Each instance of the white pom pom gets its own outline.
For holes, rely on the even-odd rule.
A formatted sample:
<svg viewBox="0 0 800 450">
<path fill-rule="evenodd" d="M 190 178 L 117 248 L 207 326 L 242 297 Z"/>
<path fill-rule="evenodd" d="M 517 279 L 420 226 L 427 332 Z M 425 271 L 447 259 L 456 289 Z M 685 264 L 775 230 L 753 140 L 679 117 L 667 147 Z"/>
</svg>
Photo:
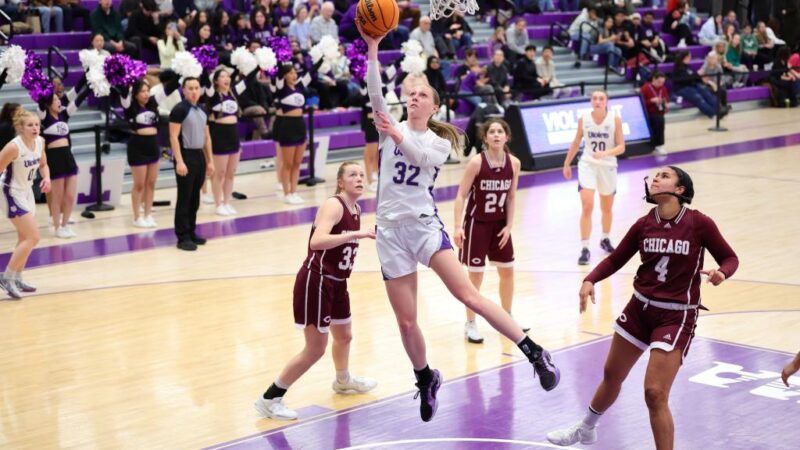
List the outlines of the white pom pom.
<svg viewBox="0 0 800 450">
<path fill-rule="evenodd" d="M 423 53 L 423 48 L 419 41 L 415 40 L 410 40 L 402 44 L 401 49 L 402 53 L 407 56 L 410 55 L 417 56 Z"/>
<path fill-rule="evenodd" d="M 193 77 L 197 78 L 201 76 L 203 71 L 202 67 L 193 54 L 187 51 L 180 52 L 177 52 L 172 62 L 172 70 L 182 77 Z"/>
<path fill-rule="evenodd" d="M 425 71 L 426 65 L 425 59 L 421 56 L 417 55 L 406 55 L 401 63 L 401 71 L 411 74 L 416 74 L 421 73 Z"/>
<path fill-rule="evenodd" d="M 100 53 L 94 49 L 84 49 L 79 52 L 79 59 L 82 66 L 84 70 L 88 70 L 92 67 L 97 66 L 99 61 L 101 57 Z"/>
<path fill-rule="evenodd" d="M 318 70 L 318 73 L 323 74 L 327 74 L 332 71 L 331 65 L 327 62 L 323 62 L 320 66 Z"/>
<path fill-rule="evenodd" d="M 258 63 L 255 56 L 243 47 L 239 47 L 232 52 L 231 57 L 231 64 L 233 65 L 245 76 L 251 73 L 258 65 Z"/>
<path fill-rule="evenodd" d="M 110 85 L 105 75 L 102 64 L 98 64 L 91 67 L 87 74 L 87 83 L 97 98 L 108 96 L 110 93 Z"/>
<path fill-rule="evenodd" d="M 7 70 L 7 84 L 18 83 L 21 79 L 25 69 L 25 63 L 26 55 L 24 50 L 20 47 L 16 45 L 10 45 L 0 56 L 0 73 L 3 69 Z"/>
<path fill-rule="evenodd" d="M 262 70 L 267 71 L 273 69 L 277 64 L 277 58 L 275 52 L 270 48 L 263 47 L 256 50 L 254 54 L 259 68 Z"/>
</svg>

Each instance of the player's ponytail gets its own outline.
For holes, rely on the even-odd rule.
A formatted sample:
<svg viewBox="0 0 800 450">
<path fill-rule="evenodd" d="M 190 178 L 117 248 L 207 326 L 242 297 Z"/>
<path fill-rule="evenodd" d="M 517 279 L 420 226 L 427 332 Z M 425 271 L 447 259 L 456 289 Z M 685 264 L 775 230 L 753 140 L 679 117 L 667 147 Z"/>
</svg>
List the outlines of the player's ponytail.
<svg viewBox="0 0 800 450">
<path fill-rule="evenodd" d="M 427 127 L 436 134 L 436 135 L 449 141 L 453 150 L 458 152 L 460 148 L 460 137 L 462 134 L 460 130 L 454 126 L 448 123 L 437 121 L 431 116 L 427 122 Z M 428 86 L 432 93 L 433 102 L 438 108 L 441 104 L 440 96 L 434 88 Z"/>
</svg>

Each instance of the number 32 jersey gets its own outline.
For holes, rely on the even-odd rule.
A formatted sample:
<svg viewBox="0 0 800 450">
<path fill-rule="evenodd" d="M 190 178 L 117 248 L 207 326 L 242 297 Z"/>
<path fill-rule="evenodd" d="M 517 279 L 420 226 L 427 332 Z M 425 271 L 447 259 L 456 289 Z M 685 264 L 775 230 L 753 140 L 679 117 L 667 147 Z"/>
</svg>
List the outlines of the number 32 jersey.
<svg viewBox="0 0 800 450">
<path fill-rule="evenodd" d="M 617 167 L 617 160 L 616 156 L 609 156 L 601 158 L 594 158 L 591 153 L 599 151 L 605 151 L 610 150 L 615 147 L 616 117 L 610 110 L 606 115 L 605 119 L 598 125 L 592 117 L 591 112 L 587 112 L 582 119 L 584 148 L 580 160 L 586 162 L 599 165 L 611 167 Z"/>
<path fill-rule="evenodd" d="M 483 222 L 491 222 L 506 220 L 505 203 L 513 181 L 513 166 L 508 155 L 504 154 L 503 164 L 494 167 L 490 166 L 486 152 L 480 153 L 481 161 L 481 167 L 473 182 L 468 199 L 466 214 L 468 218 Z"/>
<path fill-rule="evenodd" d="M 328 250 L 311 250 L 310 241 L 316 227 L 312 225 L 308 247 L 308 255 L 303 264 L 304 268 L 308 270 L 330 278 L 340 280 L 349 279 L 360 242 L 355 237 L 346 243 Z M 356 203 L 356 213 L 351 212 L 340 196 L 334 196 L 343 206 L 343 214 L 341 219 L 332 229 L 330 234 L 341 234 L 360 230 L 360 209 Z"/>
</svg>

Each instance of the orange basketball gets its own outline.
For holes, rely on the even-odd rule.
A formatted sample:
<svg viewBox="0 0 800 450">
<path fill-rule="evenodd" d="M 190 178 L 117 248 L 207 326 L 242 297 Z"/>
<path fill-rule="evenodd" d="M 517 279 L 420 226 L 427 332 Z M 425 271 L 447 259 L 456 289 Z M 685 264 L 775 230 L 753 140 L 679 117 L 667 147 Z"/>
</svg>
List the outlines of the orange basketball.
<svg viewBox="0 0 800 450">
<path fill-rule="evenodd" d="M 397 28 L 399 20 L 399 8 L 395 0 L 360 0 L 357 9 L 356 19 L 359 25 L 364 32 L 373 37 L 379 37 L 383 36 Z"/>
</svg>

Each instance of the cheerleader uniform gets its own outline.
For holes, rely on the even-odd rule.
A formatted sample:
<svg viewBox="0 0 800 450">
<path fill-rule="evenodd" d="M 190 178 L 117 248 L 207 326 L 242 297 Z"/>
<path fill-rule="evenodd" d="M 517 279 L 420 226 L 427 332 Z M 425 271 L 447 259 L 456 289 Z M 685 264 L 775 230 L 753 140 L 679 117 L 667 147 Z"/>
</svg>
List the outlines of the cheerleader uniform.
<svg viewBox="0 0 800 450">
<path fill-rule="evenodd" d="M 281 146 L 295 146 L 304 144 L 307 139 L 307 132 L 304 116 L 296 116 L 276 115 L 273 126 L 273 135 Z M 277 90 L 278 106 L 283 114 L 296 110 L 302 109 L 305 103 L 305 96 L 299 83 L 294 88 L 290 88 L 287 84 Z"/>
<path fill-rule="evenodd" d="M 55 116 L 40 107 L 39 114 L 41 121 L 42 136 L 45 142 L 45 152 L 50 170 L 50 178 L 53 180 L 77 175 L 78 167 L 71 149 L 71 140 L 68 120 L 77 110 L 82 101 L 89 95 L 89 90 L 85 86 L 85 76 L 79 83 L 62 98 L 62 110 Z M 49 148 L 49 144 L 64 138 L 67 138 L 67 145 L 53 148 Z M 74 95 L 79 88 L 84 88 L 80 94 Z"/>
<path fill-rule="evenodd" d="M 20 217 L 28 213 L 35 213 L 35 201 L 32 186 L 39 166 L 44 144 L 44 140 L 37 138 L 33 149 L 29 149 L 19 136 L 11 140 L 18 146 L 19 154 L 6 168 L 2 175 L 2 195 L 0 195 L 0 208 L 8 219 Z"/>
<path fill-rule="evenodd" d="M 367 95 L 366 89 L 361 90 L 362 98 L 361 130 L 364 134 L 365 144 L 379 143 L 379 134 L 375 125 L 374 118 L 369 116 L 374 113 L 373 112 L 372 106 L 368 95 Z"/>
<path fill-rule="evenodd" d="M 149 135 L 143 135 L 136 133 L 141 129 L 158 127 L 160 120 L 157 103 L 152 96 L 143 107 L 137 101 L 132 104 L 130 95 L 121 101 L 122 105 L 125 110 L 125 117 L 134 132 L 129 139 L 127 149 L 127 158 L 129 166 L 133 167 L 147 165 L 157 162 L 160 158 L 160 149 L 157 134 Z"/>
<path fill-rule="evenodd" d="M 235 153 L 240 150 L 240 140 L 238 130 L 238 123 L 218 123 L 214 121 L 209 121 L 209 127 L 212 145 L 212 152 L 216 155 L 226 155 Z M 238 116 L 239 106 L 233 94 L 229 92 L 226 96 L 219 93 L 212 94 L 209 99 L 210 118 L 217 120 L 227 117 Z"/>
</svg>

